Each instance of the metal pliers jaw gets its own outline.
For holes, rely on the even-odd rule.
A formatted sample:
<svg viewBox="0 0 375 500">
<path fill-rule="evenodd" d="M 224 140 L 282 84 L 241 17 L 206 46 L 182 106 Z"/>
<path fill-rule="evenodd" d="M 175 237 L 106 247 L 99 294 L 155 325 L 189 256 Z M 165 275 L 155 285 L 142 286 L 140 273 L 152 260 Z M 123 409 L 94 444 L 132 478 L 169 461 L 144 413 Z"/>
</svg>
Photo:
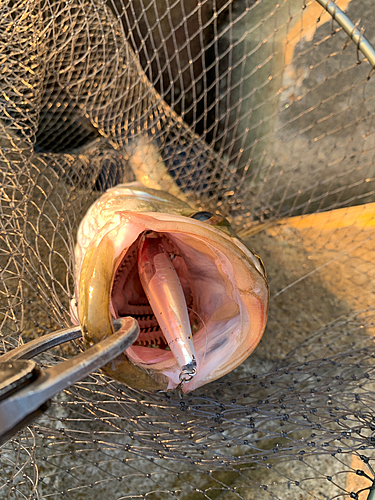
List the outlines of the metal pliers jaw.
<svg viewBox="0 0 375 500">
<path fill-rule="evenodd" d="M 44 412 L 49 406 L 53 396 L 89 375 L 113 360 L 126 350 L 138 338 L 139 328 L 137 321 L 130 317 L 114 320 L 115 333 L 81 353 L 55 366 L 45 369 L 38 366 L 31 358 L 51 348 L 72 340 L 80 338 L 82 334 L 80 327 L 75 327 L 58 331 L 44 336 L 14 349 L 0 357 L 0 445 L 7 441 L 19 430 L 25 427 Z"/>
</svg>

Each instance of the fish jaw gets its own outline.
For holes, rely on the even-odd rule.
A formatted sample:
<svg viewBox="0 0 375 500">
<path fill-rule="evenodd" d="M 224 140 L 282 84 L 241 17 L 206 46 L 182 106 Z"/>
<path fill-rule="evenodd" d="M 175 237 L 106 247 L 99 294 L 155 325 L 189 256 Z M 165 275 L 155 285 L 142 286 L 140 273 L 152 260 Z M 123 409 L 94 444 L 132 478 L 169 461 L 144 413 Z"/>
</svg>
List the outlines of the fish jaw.
<svg viewBox="0 0 375 500">
<path fill-rule="evenodd" d="M 97 342 L 112 332 L 112 316 L 118 316 L 112 295 L 116 273 L 128 251 L 141 235 L 148 231 L 167 236 L 183 256 L 181 276 L 193 290 L 195 314 L 198 318 L 199 327 L 193 338 L 197 367 L 197 374 L 183 385 L 183 392 L 189 392 L 228 373 L 244 361 L 259 343 L 265 327 L 268 309 L 268 286 L 260 265 L 255 256 L 238 240 L 205 223 L 175 214 L 159 212 L 133 212 L 119 211 L 97 233 L 86 248 L 84 260 L 80 267 L 78 316 L 86 343 Z M 132 345 L 108 374 L 120 381 L 136 388 L 166 390 L 179 386 L 181 369 L 171 351 Z"/>
</svg>

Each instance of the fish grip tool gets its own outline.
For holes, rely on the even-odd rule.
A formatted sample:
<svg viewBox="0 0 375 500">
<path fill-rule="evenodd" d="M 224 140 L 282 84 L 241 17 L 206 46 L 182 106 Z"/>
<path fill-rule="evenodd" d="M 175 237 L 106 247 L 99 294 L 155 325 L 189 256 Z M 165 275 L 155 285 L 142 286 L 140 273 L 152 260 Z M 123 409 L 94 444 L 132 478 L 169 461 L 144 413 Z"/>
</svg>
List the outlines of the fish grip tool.
<svg viewBox="0 0 375 500">
<path fill-rule="evenodd" d="M 47 410 L 51 403 L 51 398 L 58 393 L 81 380 L 113 360 L 122 353 L 138 338 L 139 328 L 137 321 L 130 317 L 114 320 L 115 333 L 81 353 L 63 362 L 51 367 L 43 369 L 31 358 L 61 344 L 80 338 L 82 334 L 80 327 L 74 327 L 57 331 L 36 339 L 5 354 L 0 357 L 0 445 L 6 442 L 18 431 L 25 427 Z"/>
</svg>

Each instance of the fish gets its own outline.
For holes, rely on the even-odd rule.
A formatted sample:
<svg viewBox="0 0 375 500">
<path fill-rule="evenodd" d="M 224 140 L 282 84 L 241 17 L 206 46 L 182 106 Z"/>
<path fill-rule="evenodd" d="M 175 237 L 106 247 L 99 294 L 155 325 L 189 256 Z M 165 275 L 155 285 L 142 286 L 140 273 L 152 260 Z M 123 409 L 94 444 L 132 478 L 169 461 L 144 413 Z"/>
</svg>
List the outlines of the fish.
<svg viewBox="0 0 375 500">
<path fill-rule="evenodd" d="M 219 214 L 193 208 L 186 202 L 167 192 L 147 187 L 137 181 L 109 188 L 93 203 L 79 225 L 75 253 L 75 290 L 71 305 L 72 322 L 80 324 L 86 348 L 114 333 L 113 319 L 131 316 L 139 322 L 140 336 L 121 356 L 103 369 L 104 373 L 120 382 L 138 390 L 167 391 L 179 388 L 186 394 L 227 374 L 246 360 L 261 340 L 267 322 L 269 291 L 265 269 L 259 256 L 248 248 L 236 235 L 227 219 Z"/>
</svg>

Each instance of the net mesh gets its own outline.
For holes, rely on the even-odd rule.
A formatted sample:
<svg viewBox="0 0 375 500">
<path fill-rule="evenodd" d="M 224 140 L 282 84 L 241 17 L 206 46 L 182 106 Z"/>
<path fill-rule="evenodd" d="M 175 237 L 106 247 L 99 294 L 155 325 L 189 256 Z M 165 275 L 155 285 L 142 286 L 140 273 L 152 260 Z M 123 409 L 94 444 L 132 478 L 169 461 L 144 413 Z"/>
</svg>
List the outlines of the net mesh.
<svg viewBox="0 0 375 500">
<path fill-rule="evenodd" d="M 77 227 L 87 209 L 105 188 L 143 176 L 140 157 L 157 166 L 158 184 L 196 204 L 228 215 L 239 233 L 264 259 L 271 290 L 269 321 L 263 340 L 249 359 L 228 376 L 182 398 L 176 392 L 161 394 L 133 391 L 98 373 L 56 396 L 47 414 L 0 449 L 0 497 L 6 499 L 85 498 L 213 500 L 369 498 L 374 476 L 374 380 L 375 208 L 374 125 L 375 83 L 370 66 L 342 29 L 315 0 L 234 0 L 113 0 L 106 3 L 100 0 L 3 0 L 0 4 L 0 45 L 1 77 L 0 110 L 0 316 L 2 353 L 44 333 L 70 324 L 69 306 L 74 284 L 74 246 Z M 369 42 L 375 42 L 375 22 L 371 0 L 337 0 L 337 4 L 357 25 L 361 19 Z M 82 349 L 78 342 L 37 358 L 42 366 L 54 364 Z"/>
</svg>

